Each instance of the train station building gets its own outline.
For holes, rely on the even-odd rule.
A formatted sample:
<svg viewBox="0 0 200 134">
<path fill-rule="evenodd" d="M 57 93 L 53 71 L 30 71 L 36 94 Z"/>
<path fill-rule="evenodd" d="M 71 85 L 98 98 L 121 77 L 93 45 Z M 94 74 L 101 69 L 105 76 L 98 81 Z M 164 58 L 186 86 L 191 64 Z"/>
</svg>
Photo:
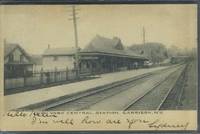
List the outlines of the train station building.
<svg viewBox="0 0 200 134">
<path fill-rule="evenodd" d="M 125 47 L 124 46 L 121 41 L 118 37 L 114 37 L 113 39 L 106 38 L 99 35 L 96 35 L 88 44 L 85 48 L 81 49 L 79 53 L 79 63 L 80 71 L 83 72 L 89 72 L 91 71 L 95 73 L 104 73 L 118 71 L 137 68 L 141 67 L 145 64 L 143 63 L 148 60 L 146 57 L 139 55 L 136 54 L 130 50 L 129 50 Z M 43 60 L 44 70 L 48 70 L 61 69 L 74 69 L 75 65 L 75 52 L 76 52 L 74 48 L 50 48 L 46 49 L 43 55 Z"/>
</svg>

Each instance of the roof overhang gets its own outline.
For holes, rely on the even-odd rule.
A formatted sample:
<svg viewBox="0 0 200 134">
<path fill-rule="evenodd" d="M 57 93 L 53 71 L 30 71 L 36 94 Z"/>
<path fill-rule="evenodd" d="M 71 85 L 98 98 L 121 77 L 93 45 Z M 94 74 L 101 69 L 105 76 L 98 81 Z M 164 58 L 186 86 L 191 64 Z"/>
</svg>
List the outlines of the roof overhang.
<svg viewBox="0 0 200 134">
<path fill-rule="evenodd" d="M 148 58 L 140 56 L 135 56 L 123 54 L 109 53 L 97 51 L 92 51 L 88 52 L 90 51 L 86 52 L 83 51 L 78 53 L 82 56 L 97 56 L 97 55 L 100 56 L 107 56 L 120 57 L 133 59 L 144 60 L 149 60 Z M 56 54 L 52 55 L 43 55 L 43 57 L 52 56 L 73 56 L 76 54 Z M 94 59 L 95 58 L 92 58 L 90 57 L 90 59 Z M 97 59 L 96 57 L 95 60 L 96 59 Z"/>
<path fill-rule="evenodd" d="M 44 57 L 51 56 L 74 56 L 74 54 L 43 54 L 42 56 Z"/>
<path fill-rule="evenodd" d="M 80 52 L 81 55 L 85 55 L 94 56 L 98 55 L 107 56 L 120 57 L 133 59 L 144 60 L 149 60 L 147 58 L 138 56 L 125 55 L 121 54 L 109 53 L 94 51 L 96 52 Z"/>
</svg>

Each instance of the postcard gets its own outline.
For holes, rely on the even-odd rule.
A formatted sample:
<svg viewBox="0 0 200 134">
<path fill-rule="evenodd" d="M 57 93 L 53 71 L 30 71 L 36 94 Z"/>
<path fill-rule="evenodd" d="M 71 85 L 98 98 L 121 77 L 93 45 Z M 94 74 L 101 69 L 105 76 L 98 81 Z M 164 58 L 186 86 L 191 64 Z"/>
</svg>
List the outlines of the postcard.
<svg viewBox="0 0 200 134">
<path fill-rule="evenodd" d="M 66 131 L 71 130 L 75 131 L 84 130 L 126 130 L 130 131 L 141 130 L 197 130 L 198 69 L 197 38 L 197 4 L 132 4 L 100 5 L 0 5 L 0 16 L 1 78 L 1 130 L 6 131 L 33 131 L 46 130 Z"/>
</svg>

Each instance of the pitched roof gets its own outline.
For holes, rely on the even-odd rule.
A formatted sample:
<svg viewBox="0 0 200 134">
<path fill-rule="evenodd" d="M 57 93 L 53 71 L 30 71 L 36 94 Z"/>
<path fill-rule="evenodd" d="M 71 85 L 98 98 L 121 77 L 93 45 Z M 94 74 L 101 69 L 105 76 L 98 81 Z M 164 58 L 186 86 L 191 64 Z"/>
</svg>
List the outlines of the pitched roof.
<svg viewBox="0 0 200 134">
<path fill-rule="evenodd" d="M 133 57 L 138 58 L 146 58 L 142 56 L 134 53 L 134 52 L 124 47 L 119 38 L 115 37 L 112 39 L 107 38 L 97 35 L 97 36 L 93 38 L 91 42 L 84 48 L 82 52 L 97 52 L 104 53 L 115 54 L 120 55 Z M 121 47 L 119 50 L 118 47 L 120 44 L 121 46 Z"/>
<path fill-rule="evenodd" d="M 99 35 L 96 35 L 90 42 L 83 50 L 83 52 L 89 52 L 93 51 L 104 52 L 108 52 L 113 53 L 111 52 L 119 53 L 122 51 L 117 49 L 116 48 L 116 47 L 118 43 L 121 43 L 121 40 L 120 39 L 116 37 L 112 39 L 106 38 Z"/>
<path fill-rule="evenodd" d="M 19 46 L 18 44 L 4 44 L 4 57 L 7 57 L 15 48 Z"/>
<path fill-rule="evenodd" d="M 118 55 L 126 57 L 137 58 L 146 59 L 146 58 L 140 55 L 135 54 L 133 51 L 129 50 L 123 46 L 122 42 L 121 41 L 118 37 L 114 37 L 113 39 L 106 38 L 99 35 L 96 35 L 84 49 L 80 50 L 80 53 L 88 55 L 87 54 L 96 52 L 97 53 L 102 53 L 112 55 Z M 74 47 L 69 48 L 65 47 L 67 48 L 49 48 L 44 51 L 43 56 L 57 56 L 66 55 L 70 55 L 70 56 L 75 54 L 76 50 Z"/>
<path fill-rule="evenodd" d="M 66 48 L 49 48 L 44 51 L 43 56 L 49 56 L 64 55 L 73 55 L 76 51 L 76 49 L 72 47 L 73 48 L 69 48 L 65 47 Z"/>
<path fill-rule="evenodd" d="M 43 55 L 45 56 L 58 55 L 73 55 L 76 51 L 76 49 L 72 47 L 71 48 L 69 47 L 65 47 L 61 48 L 48 48 L 44 51 Z"/>
<path fill-rule="evenodd" d="M 18 44 L 14 43 L 8 43 L 4 44 L 4 58 L 5 58 L 12 52 L 17 48 L 19 48 L 22 53 L 28 58 L 29 62 L 32 62 L 30 55 Z"/>
</svg>

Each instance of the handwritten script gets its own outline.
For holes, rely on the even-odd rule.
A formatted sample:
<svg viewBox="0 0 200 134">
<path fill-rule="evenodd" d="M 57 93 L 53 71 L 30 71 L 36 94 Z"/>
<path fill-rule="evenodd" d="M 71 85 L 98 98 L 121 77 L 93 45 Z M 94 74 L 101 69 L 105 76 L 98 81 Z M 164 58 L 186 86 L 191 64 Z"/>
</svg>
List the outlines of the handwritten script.
<svg viewBox="0 0 200 134">
<path fill-rule="evenodd" d="M 123 116 L 126 118 L 120 118 L 120 116 L 114 116 L 115 118 L 108 116 L 104 116 L 104 117 L 97 115 L 89 114 L 81 115 L 80 117 L 67 115 L 65 115 L 65 112 L 45 112 L 47 111 L 37 112 L 34 111 L 30 112 L 16 111 L 12 111 L 5 114 L 4 115 L 10 120 L 20 119 L 28 120 L 29 123 L 30 121 L 30 125 L 64 125 L 69 127 L 72 126 L 77 126 L 82 125 L 89 128 L 101 126 L 103 125 L 115 127 L 125 126 L 125 129 L 129 129 L 133 130 L 139 126 L 143 126 L 148 128 L 151 130 L 167 130 L 165 129 L 172 130 L 187 130 L 187 129 L 190 124 L 189 122 L 183 122 L 179 123 L 173 122 L 166 122 L 158 118 L 151 119 L 147 119 L 140 117 L 140 118 L 136 116 Z"/>
</svg>

